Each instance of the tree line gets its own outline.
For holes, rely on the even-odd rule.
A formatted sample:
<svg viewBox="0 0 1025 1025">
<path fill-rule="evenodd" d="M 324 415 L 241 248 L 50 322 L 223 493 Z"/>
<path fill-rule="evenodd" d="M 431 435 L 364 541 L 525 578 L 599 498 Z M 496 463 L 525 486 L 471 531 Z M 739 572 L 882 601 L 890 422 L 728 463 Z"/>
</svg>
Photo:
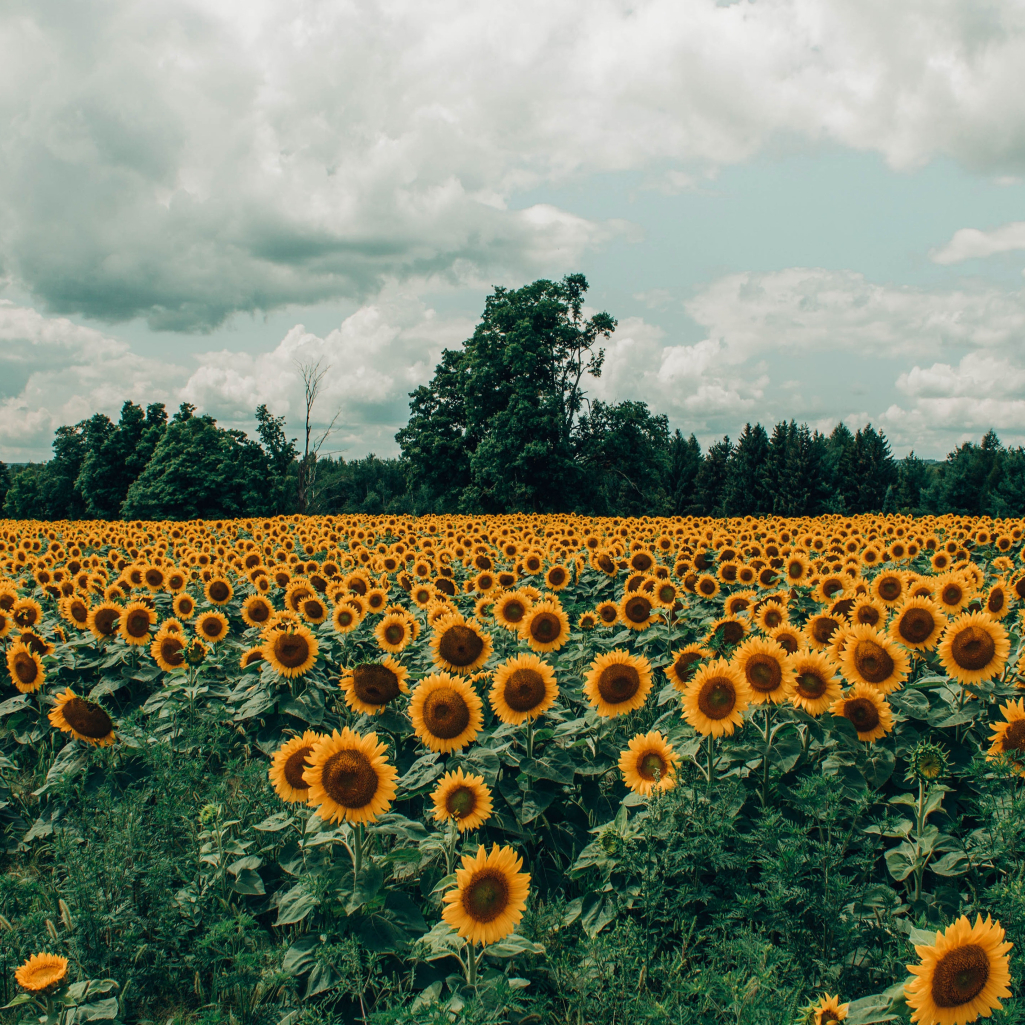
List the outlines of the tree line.
<svg viewBox="0 0 1025 1025">
<path fill-rule="evenodd" d="M 605 516 L 666 515 L 721 516 L 885 512 L 1021 515 L 1025 508 L 1025 449 L 1004 447 L 993 431 L 952 451 L 943 462 L 894 457 L 884 433 L 867 424 L 853 432 L 841 422 L 828 436 L 792 420 L 771 427 L 747 423 L 734 443 L 726 436 L 703 451 L 695 436 L 671 430 L 667 418 L 636 399 L 613 403 L 588 399 L 585 382 L 600 377 L 605 356 L 600 344 L 614 332 L 617 321 L 606 312 L 584 317 L 585 277 L 575 273 L 558 282 L 540 280 L 516 290 L 496 287 L 472 336 L 458 349 L 444 351 L 431 381 L 410 394 L 410 420 L 398 433 L 399 457 L 346 460 L 319 455 L 326 434 L 312 440 L 312 410 L 325 370 L 302 367 L 307 399 L 304 446 L 286 437 L 285 422 L 262 405 L 255 410 L 255 437 L 222 427 L 186 402 L 170 418 L 163 404 L 124 403 L 117 423 L 102 413 L 56 431 L 49 462 L 0 468 L 0 506 L 9 518 L 70 519 L 180 519 L 272 515 L 285 513 L 574 512 Z"/>
</svg>

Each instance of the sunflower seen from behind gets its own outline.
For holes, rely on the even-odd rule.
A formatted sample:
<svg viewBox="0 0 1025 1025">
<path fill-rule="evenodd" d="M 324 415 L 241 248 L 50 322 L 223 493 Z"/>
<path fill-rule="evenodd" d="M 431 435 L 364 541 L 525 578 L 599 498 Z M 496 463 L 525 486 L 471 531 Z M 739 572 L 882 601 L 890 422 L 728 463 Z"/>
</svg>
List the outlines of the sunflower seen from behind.
<svg viewBox="0 0 1025 1025">
<path fill-rule="evenodd" d="M 442 917 L 462 938 L 472 943 L 493 944 L 508 936 L 522 919 L 530 889 L 530 874 L 521 871 L 523 862 L 511 847 L 494 844 L 489 854 L 481 844 L 475 856 L 463 855 L 461 867 L 456 869 L 456 887 L 444 895 Z"/>
<path fill-rule="evenodd" d="M 371 823 L 390 808 L 397 789 L 398 771 L 387 759 L 387 745 L 379 741 L 375 732 L 362 736 L 346 727 L 340 733 L 336 730 L 315 744 L 307 757 L 303 777 L 309 788 L 308 802 L 322 819 L 331 822 L 345 821 L 351 825 Z"/>
</svg>

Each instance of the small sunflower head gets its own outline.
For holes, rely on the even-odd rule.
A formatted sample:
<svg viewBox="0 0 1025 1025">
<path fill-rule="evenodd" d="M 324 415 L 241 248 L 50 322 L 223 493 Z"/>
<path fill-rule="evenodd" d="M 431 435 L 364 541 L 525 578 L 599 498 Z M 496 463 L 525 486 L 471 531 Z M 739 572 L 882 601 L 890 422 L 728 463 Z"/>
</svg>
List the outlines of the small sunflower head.
<svg viewBox="0 0 1025 1025">
<path fill-rule="evenodd" d="M 208 803 L 201 808 L 199 818 L 201 826 L 208 826 L 218 818 L 220 810 L 218 805 Z"/>
<path fill-rule="evenodd" d="M 191 644 L 186 647 L 183 652 L 183 656 L 186 662 L 191 666 L 196 667 L 204 663 L 207 653 L 207 648 L 200 640 L 194 639 Z"/>
<path fill-rule="evenodd" d="M 606 826 L 602 831 L 599 837 L 599 843 L 606 854 L 613 857 L 621 853 L 625 846 L 625 841 L 621 834 L 612 826 Z"/>
<path fill-rule="evenodd" d="M 911 751 L 909 757 L 908 779 L 927 783 L 934 782 L 941 778 L 948 771 L 948 756 L 942 745 L 926 740 L 920 740 Z"/>
</svg>

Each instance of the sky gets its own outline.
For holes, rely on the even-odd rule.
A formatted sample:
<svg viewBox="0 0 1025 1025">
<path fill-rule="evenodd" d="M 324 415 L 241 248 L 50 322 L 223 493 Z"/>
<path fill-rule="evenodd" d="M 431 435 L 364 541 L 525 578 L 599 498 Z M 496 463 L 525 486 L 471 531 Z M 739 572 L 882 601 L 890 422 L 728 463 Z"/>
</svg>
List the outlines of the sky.
<svg viewBox="0 0 1025 1025">
<path fill-rule="evenodd" d="M 428 381 L 441 352 L 470 336 L 491 289 L 583 271 L 589 281 L 588 306 L 618 318 L 601 378 L 588 383 L 589 395 L 609 401 L 640 399 L 705 445 L 752 422 L 795 418 L 823 431 L 870 422 L 890 438 L 894 452 L 936 458 L 993 427 L 1007 445 L 1025 441 L 1025 6 L 1010 0 L 738 0 L 566 0 L 551 2 L 271 0 L 7 0 L 0 9 L 0 431 L 0 460 L 47 459 L 54 429 L 102 410 L 115 418 L 123 401 L 192 403 L 224 424 L 253 432 L 253 408 L 264 402 L 296 432 L 303 412 L 299 364 L 327 367 L 316 419 L 337 424 L 324 450 L 346 457 L 395 455 L 412 388 Z"/>
</svg>

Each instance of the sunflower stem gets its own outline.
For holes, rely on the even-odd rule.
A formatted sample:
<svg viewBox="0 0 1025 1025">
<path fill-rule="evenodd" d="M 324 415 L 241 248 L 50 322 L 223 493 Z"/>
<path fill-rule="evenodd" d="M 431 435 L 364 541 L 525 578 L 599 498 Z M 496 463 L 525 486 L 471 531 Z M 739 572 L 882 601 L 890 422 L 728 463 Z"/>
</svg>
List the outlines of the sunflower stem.
<svg viewBox="0 0 1025 1025">
<path fill-rule="evenodd" d="M 533 748 L 534 740 L 533 719 L 528 717 L 526 727 L 526 753 L 528 759 L 533 759 Z"/>
<path fill-rule="evenodd" d="M 713 772 L 713 745 L 714 739 L 711 733 L 707 736 L 707 749 L 706 753 L 707 757 L 706 786 L 706 795 L 710 792 L 711 788 Z"/>
<path fill-rule="evenodd" d="M 765 709 L 764 739 L 765 743 L 763 759 L 762 803 L 763 809 L 767 807 L 769 794 L 772 740 L 771 725 L 771 702 L 766 702 Z"/>
<path fill-rule="evenodd" d="M 476 943 L 469 943 L 467 951 L 467 985 L 476 989 L 477 983 L 477 966 Z"/>
<path fill-rule="evenodd" d="M 353 857 L 354 877 L 358 877 L 361 871 L 363 856 L 363 850 L 365 838 L 365 829 L 362 823 L 356 825 L 355 834 L 355 841 L 353 847 Z M 356 884 L 356 878 L 354 878 L 354 887 Z"/>
</svg>

